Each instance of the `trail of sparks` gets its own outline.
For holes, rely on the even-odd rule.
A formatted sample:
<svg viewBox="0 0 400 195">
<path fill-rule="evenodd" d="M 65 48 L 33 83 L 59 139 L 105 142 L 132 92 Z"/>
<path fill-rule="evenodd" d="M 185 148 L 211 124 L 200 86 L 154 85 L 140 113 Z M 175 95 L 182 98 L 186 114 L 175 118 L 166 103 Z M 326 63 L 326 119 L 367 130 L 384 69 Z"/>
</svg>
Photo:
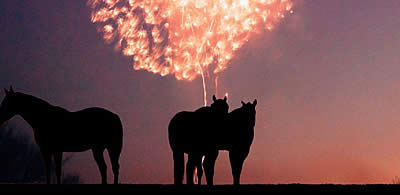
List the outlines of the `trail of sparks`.
<svg viewBox="0 0 400 195">
<path fill-rule="evenodd" d="M 229 61 L 237 50 L 246 42 L 251 34 L 261 29 L 273 30 L 275 24 L 287 14 L 292 12 L 293 3 L 289 0 L 88 0 L 88 5 L 92 7 L 91 21 L 98 24 L 105 40 L 109 43 L 114 43 L 117 50 L 121 50 L 124 55 L 132 57 L 134 70 L 145 70 L 165 76 L 173 73 L 177 79 L 190 81 L 201 75 L 203 80 L 203 88 L 206 92 L 204 77 L 211 73 L 216 74 L 226 69 Z"/>
<path fill-rule="evenodd" d="M 204 106 L 207 106 L 207 91 L 206 86 L 204 73 L 202 69 L 202 68 L 200 69 L 202 78 L 203 92 Z"/>
</svg>

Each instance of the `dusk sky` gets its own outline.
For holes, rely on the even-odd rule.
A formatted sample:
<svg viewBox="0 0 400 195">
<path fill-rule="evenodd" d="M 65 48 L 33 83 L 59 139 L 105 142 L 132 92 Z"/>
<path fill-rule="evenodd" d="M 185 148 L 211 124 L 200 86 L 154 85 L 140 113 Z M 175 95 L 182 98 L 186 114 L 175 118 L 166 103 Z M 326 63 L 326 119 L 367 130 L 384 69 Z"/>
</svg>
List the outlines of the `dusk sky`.
<svg viewBox="0 0 400 195">
<path fill-rule="evenodd" d="M 400 0 L 294 0 L 293 14 L 283 19 L 272 32 L 262 31 L 254 35 L 232 58 L 226 70 L 219 75 L 219 99 L 228 91 L 230 111 L 241 106 L 240 101 L 258 101 L 254 141 L 243 169 L 241 182 L 247 184 L 308 183 L 362 183 L 391 183 L 400 173 Z M 191 81 L 177 81 L 172 74 L 164 77 L 144 71 L 133 71 L 131 59 L 114 50 L 114 45 L 106 43 L 90 19 L 91 9 L 84 0 L 57 1 L 53 0 L 0 0 L 0 87 L 5 88 L 11 85 L 18 91 L 39 97 L 54 105 L 62 106 L 70 111 L 76 111 L 89 107 L 103 107 L 118 114 L 124 126 L 124 143 L 121 158 L 120 183 L 173 184 L 173 164 L 172 153 L 168 143 L 168 122 L 178 111 L 194 110 L 203 105 L 203 93 L 201 77 Z M 100 176 L 91 151 L 79 153 L 69 153 L 73 159 L 64 168 L 64 173 L 77 173 L 88 183 L 100 183 Z M 218 184 L 231 184 L 232 178 L 227 152 L 221 151 L 216 164 L 214 182 Z M 10 122 L 16 124 L 18 130 L 33 136 L 32 129 L 21 117 L 14 117 Z M 111 166 L 108 166 L 108 182 L 112 180 Z M 209 88 L 208 101 L 212 101 L 213 91 Z M 0 99 L 6 95 L 1 91 Z M 105 155 L 108 164 L 110 159 Z"/>
</svg>

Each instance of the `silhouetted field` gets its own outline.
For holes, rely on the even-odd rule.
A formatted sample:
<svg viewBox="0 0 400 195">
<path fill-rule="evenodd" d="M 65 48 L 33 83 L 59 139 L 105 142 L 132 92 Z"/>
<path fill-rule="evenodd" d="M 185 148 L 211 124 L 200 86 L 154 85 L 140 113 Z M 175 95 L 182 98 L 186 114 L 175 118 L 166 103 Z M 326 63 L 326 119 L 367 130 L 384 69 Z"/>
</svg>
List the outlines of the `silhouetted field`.
<svg viewBox="0 0 400 195">
<path fill-rule="evenodd" d="M 145 184 L 147 185 L 135 184 L 105 185 L 82 184 L 68 185 L 55 185 L 33 184 L 0 184 L 0 188 L 1 192 L 7 191 L 12 192 L 52 192 L 71 193 L 75 192 L 84 193 L 97 193 L 97 192 L 114 194 L 123 192 L 134 193 L 155 193 L 159 192 L 166 193 L 228 193 L 236 192 L 243 193 L 289 193 L 287 192 L 296 193 L 330 193 L 328 192 L 339 193 L 347 192 L 354 193 L 366 193 L 370 192 L 375 193 L 400 192 L 400 185 L 386 185 L 382 184 L 376 185 L 334 185 L 330 184 L 316 185 L 290 184 L 284 185 L 283 184 L 277 185 L 243 185 L 239 186 L 225 185 L 219 185 L 211 187 L 205 186 L 194 186 L 192 187 L 184 185 L 182 186 Z"/>
</svg>

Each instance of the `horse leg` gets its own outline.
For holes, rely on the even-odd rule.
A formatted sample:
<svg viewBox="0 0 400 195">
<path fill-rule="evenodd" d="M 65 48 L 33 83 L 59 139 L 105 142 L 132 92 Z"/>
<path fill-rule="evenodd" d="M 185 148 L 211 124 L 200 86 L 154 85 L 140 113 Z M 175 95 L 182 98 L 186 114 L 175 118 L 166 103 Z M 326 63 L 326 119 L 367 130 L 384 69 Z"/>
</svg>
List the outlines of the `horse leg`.
<svg viewBox="0 0 400 195">
<path fill-rule="evenodd" d="M 188 161 L 186 165 L 186 180 L 188 185 L 193 185 L 194 183 L 194 178 L 193 176 L 196 163 L 195 155 L 191 154 L 188 154 Z"/>
<path fill-rule="evenodd" d="M 198 185 L 201 185 L 201 181 L 203 173 L 202 161 L 202 157 L 204 156 L 199 156 L 197 160 L 196 167 L 197 167 L 197 171 Z"/>
<path fill-rule="evenodd" d="M 122 149 L 118 148 L 110 147 L 112 148 L 107 148 L 109 155 L 111 163 L 114 176 L 114 184 L 118 184 L 119 170 L 120 166 L 119 161 L 121 150 Z"/>
<path fill-rule="evenodd" d="M 196 170 L 197 174 L 195 176 L 192 174 L 186 177 L 188 180 L 191 176 L 192 177 L 194 182 L 196 176 L 197 178 L 197 184 L 200 185 L 201 185 L 201 181 L 203 173 L 202 162 L 202 155 L 196 154 L 192 154 L 191 153 L 190 158 L 188 154 L 188 163 L 191 162 L 191 164 L 193 167 L 193 171 L 190 171 L 190 173 L 195 172 Z M 189 171 L 189 168 L 186 170 Z M 186 174 L 188 175 L 188 173 Z"/>
<path fill-rule="evenodd" d="M 184 173 L 184 153 L 179 151 L 173 151 L 174 169 L 174 183 L 175 185 L 179 185 L 183 183 Z"/>
<path fill-rule="evenodd" d="M 56 172 L 57 184 L 61 184 L 61 180 L 62 164 L 62 152 L 55 152 L 54 155 L 55 166 Z"/>
<path fill-rule="evenodd" d="M 247 156 L 247 154 L 243 154 L 242 152 L 234 152 L 230 151 L 229 153 L 229 157 L 232 170 L 233 180 L 233 184 L 236 185 L 240 185 L 240 177 L 244 161 Z"/>
<path fill-rule="evenodd" d="M 204 166 L 204 169 L 206 177 L 207 185 L 212 186 L 213 184 L 214 168 L 216 159 L 217 159 L 219 151 L 218 150 L 214 150 L 216 151 L 208 152 L 206 153 L 203 166 Z"/>
<path fill-rule="evenodd" d="M 51 163 L 51 156 L 52 156 L 50 152 L 43 150 L 41 150 L 41 154 L 43 159 L 43 161 L 45 168 L 46 183 L 49 184 L 50 184 L 50 175 L 51 171 L 50 173 Z"/>
<path fill-rule="evenodd" d="M 105 162 L 103 154 L 104 150 L 102 147 L 102 149 L 98 149 L 98 148 L 96 149 L 92 149 L 94 157 L 95 160 L 98 166 L 99 170 L 101 174 L 102 182 L 102 184 L 107 184 L 107 166 Z"/>
</svg>

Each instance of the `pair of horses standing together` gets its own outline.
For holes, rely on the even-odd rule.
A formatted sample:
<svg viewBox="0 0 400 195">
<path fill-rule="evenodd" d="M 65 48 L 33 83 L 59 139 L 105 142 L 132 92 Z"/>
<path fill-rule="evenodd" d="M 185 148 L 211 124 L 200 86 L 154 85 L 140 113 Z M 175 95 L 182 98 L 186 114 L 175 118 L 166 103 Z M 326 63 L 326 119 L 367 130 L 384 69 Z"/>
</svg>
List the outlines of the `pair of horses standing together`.
<svg viewBox="0 0 400 195">
<path fill-rule="evenodd" d="M 170 146 L 173 152 L 174 166 L 174 184 L 182 184 L 184 175 L 184 153 L 188 154 L 188 161 L 186 165 L 186 174 L 187 184 L 193 185 L 193 174 L 196 167 L 197 171 L 198 184 L 200 185 L 204 167 L 206 179 L 208 185 L 213 185 L 214 168 L 216 159 L 217 159 L 219 150 L 228 150 L 232 172 L 234 185 L 240 184 L 240 177 L 244 161 L 249 153 L 254 136 L 254 131 L 257 99 L 252 103 L 244 103 L 242 100 L 242 107 L 236 109 L 229 113 L 228 112 L 229 107 L 227 103 L 227 98 L 221 99 L 217 99 L 213 95 L 213 102 L 210 107 L 203 107 L 193 112 L 180 112 L 175 115 L 170 122 L 168 129 Z"/>
</svg>

